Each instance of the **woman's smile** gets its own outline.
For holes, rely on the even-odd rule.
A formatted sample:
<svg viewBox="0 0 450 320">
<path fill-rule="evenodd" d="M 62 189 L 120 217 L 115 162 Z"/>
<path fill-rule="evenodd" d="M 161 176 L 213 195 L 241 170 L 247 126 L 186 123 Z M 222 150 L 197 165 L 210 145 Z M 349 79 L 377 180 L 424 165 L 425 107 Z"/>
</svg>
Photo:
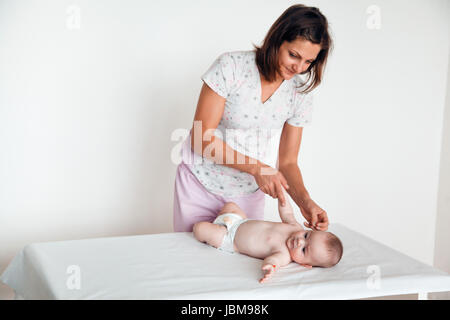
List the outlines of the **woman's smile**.
<svg viewBox="0 0 450 320">
<path fill-rule="evenodd" d="M 286 67 L 284 68 L 286 69 L 289 76 L 291 76 L 295 74 L 295 72 L 293 72 L 289 69 Z"/>
</svg>

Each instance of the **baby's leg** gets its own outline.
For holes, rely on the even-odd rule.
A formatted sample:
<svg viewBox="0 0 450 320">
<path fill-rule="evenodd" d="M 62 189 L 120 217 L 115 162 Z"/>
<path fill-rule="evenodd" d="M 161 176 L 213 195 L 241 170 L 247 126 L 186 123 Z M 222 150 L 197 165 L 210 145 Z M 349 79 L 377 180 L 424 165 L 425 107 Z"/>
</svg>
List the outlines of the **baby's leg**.
<svg viewBox="0 0 450 320">
<path fill-rule="evenodd" d="M 248 218 L 247 217 L 245 213 L 236 203 L 232 202 L 226 202 L 218 214 L 219 215 L 226 213 L 234 213 L 241 216 L 244 219 Z"/>
<path fill-rule="evenodd" d="M 224 226 L 215 224 L 205 221 L 194 224 L 193 229 L 194 235 L 197 240 L 201 242 L 205 242 L 208 244 L 217 248 L 222 245 L 223 239 L 227 232 L 227 228 Z M 227 213 L 233 213 L 239 215 L 244 219 L 248 218 L 245 213 L 236 203 L 232 202 L 226 202 L 220 211 L 219 210 L 218 216 Z"/>
<path fill-rule="evenodd" d="M 219 225 L 204 221 L 194 224 L 193 231 L 194 235 L 197 240 L 201 242 L 205 242 L 210 245 L 217 248 L 221 246 L 224 237 L 227 232 L 226 226 Z"/>
</svg>

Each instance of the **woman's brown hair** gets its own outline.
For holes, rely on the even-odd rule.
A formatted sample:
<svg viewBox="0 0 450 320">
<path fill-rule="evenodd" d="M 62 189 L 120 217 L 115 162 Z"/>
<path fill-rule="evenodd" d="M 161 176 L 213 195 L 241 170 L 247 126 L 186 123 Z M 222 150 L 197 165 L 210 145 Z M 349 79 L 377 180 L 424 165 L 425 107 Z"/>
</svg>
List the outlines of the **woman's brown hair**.
<svg viewBox="0 0 450 320">
<path fill-rule="evenodd" d="M 270 28 L 264 40 L 263 46 L 259 47 L 253 44 L 256 54 L 256 63 L 259 70 L 266 80 L 270 82 L 275 81 L 277 71 L 279 74 L 278 57 L 279 47 L 286 41 L 291 42 L 300 37 L 322 47 L 317 57 L 314 61 L 303 74 L 307 75 L 306 81 L 298 88 L 302 88 L 312 79 L 308 87 L 300 93 L 308 93 L 318 86 L 321 82 L 325 65 L 330 51 L 332 50 L 332 41 L 328 29 L 328 21 L 318 8 L 314 7 L 309 7 L 301 4 L 297 4 L 286 9 Z"/>
</svg>

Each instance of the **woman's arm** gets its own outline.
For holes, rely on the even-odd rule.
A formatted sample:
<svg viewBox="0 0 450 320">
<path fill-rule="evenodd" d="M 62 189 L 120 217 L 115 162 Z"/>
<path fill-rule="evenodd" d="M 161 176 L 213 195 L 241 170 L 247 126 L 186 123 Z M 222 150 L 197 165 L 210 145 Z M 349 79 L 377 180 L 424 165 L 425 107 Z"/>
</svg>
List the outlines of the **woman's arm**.
<svg viewBox="0 0 450 320">
<path fill-rule="evenodd" d="M 317 230 L 326 231 L 329 223 L 328 220 L 327 213 L 312 200 L 304 185 L 302 176 L 297 162 L 301 141 L 303 128 L 292 126 L 285 122 L 280 140 L 278 163 L 278 169 L 285 177 L 290 187 L 287 191 L 299 208 L 303 216 L 308 222 L 303 224 L 307 227 Z"/>
<path fill-rule="evenodd" d="M 191 147 L 194 152 L 218 164 L 221 164 L 253 175 L 257 184 L 263 192 L 281 200 L 284 205 L 285 199 L 280 187 L 289 188 L 283 175 L 277 170 L 263 163 L 256 159 L 243 154 L 233 149 L 221 139 L 214 136 L 214 130 L 217 128 L 224 111 L 226 99 L 215 92 L 204 83 L 202 87 L 194 119 L 194 123 L 191 132 Z"/>
<path fill-rule="evenodd" d="M 217 163 L 254 175 L 263 164 L 258 160 L 245 155 L 233 149 L 221 139 L 213 135 L 214 131 L 217 127 L 223 115 L 226 99 L 214 92 L 207 84 L 203 83 L 194 119 L 194 123 L 192 128 L 191 141 L 192 151 Z"/>
<path fill-rule="evenodd" d="M 286 178 L 290 187 L 287 191 L 299 208 L 305 200 L 310 199 L 310 196 L 304 185 L 303 180 L 298 163 L 298 157 L 302 136 L 303 127 L 298 127 L 292 126 L 287 123 L 285 123 L 281 134 L 278 161 L 278 168 Z"/>
</svg>

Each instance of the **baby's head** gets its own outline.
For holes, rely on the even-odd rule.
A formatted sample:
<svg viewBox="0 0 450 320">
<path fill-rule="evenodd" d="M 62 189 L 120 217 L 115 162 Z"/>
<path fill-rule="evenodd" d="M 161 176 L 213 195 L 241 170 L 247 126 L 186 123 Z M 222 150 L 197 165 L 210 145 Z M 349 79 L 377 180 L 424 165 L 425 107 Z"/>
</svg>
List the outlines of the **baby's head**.
<svg viewBox="0 0 450 320">
<path fill-rule="evenodd" d="M 292 233 L 287 239 L 286 244 L 289 250 L 292 260 L 306 267 L 331 267 L 337 264 L 341 259 L 343 252 L 343 247 L 341 242 L 337 236 L 330 232 L 307 230 L 302 230 Z"/>
</svg>

